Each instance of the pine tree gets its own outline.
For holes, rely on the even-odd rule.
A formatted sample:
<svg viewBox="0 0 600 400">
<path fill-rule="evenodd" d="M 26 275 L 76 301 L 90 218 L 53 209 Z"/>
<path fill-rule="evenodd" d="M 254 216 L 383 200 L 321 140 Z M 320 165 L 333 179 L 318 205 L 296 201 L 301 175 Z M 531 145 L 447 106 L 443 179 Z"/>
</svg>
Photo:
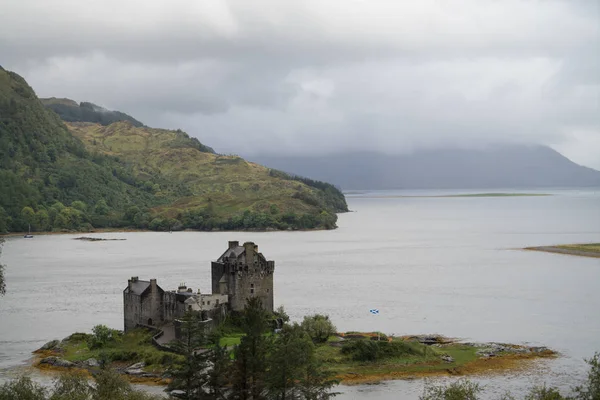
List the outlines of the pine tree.
<svg viewBox="0 0 600 400">
<path fill-rule="evenodd" d="M 226 398 L 227 391 L 226 387 L 229 382 L 228 375 L 230 370 L 231 364 L 229 353 L 226 348 L 220 345 L 220 337 L 216 336 L 212 338 L 213 346 L 208 355 L 208 361 L 211 366 L 208 371 L 207 385 L 208 396 L 211 400 L 225 400 Z"/>
<path fill-rule="evenodd" d="M 267 369 L 267 365 L 266 358 L 269 347 L 268 338 L 265 336 L 269 329 L 269 315 L 263 308 L 260 299 L 256 298 L 249 298 L 247 302 L 241 318 L 242 328 L 244 334 L 239 345 L 234 349 L 233 380 L 233 384 L 232 397 L 237 400 L 261 400 L 265 398 L 265 377 Z"/>
<path fill-rule="evenodd" d="M 175 366 L 171 371 L 173 378 L 172 382 L 168 385 L 168 390 L 180 390 L 184 392 L 184 398 L 189 400 L 209 398 L 206 393 L 204 387 L 207 383 L 208 376 L 207 374 L 208 364 L 206 351 L 200 349 L 206 342 L 204 328 L 199 318 L 196 314 L 189 313 L 182 319 L 181 332 L 181 339 L 174 342 L 173 349 L 183 355 L 183 362 Z"/>
<path fill-rule="evenodd" d="M 314 346 L 311 339 L 301 326 L 296 324 L 284 326 L 281 332 L 275 339 L 271 350 L 268 357 L 269 372 L 267 381 L 268 395 L 270 399 L 276 400 L 297 399 L 300 387 L 298 383 L 302 377 L 303 368 L 309 363 L 314 353 Z"/>
</svg>

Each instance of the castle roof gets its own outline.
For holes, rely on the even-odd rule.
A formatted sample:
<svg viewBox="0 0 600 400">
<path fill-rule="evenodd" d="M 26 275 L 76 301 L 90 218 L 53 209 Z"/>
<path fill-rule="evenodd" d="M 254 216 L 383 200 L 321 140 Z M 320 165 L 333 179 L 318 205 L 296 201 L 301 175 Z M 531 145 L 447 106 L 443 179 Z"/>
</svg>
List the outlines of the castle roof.
<svg viewBox="0 0 600 400">
<path fill-rule="evenodd" d="M 132 277 L 128 282 L 127 288 L 125 288 L 124 293 L 135 294 L 140 296 L 147 292 L 154 282 L 155 285 L 157 280 L 153 279 L 149 281 L 139 280 L 138 277 Z M 159 291 L 164 292 L 160 286 L 156 285 Z"/>
<path fill-rule="evenodd" d="M 245 250 L 244 246 L 238 246 L 233 248 L 229 248 L 221 255 L 217 261 L 219 262 L 223 262 L 224 257 L 235 258 L 239 257 L 239 256 L 245 252 Z"/>
</svg>

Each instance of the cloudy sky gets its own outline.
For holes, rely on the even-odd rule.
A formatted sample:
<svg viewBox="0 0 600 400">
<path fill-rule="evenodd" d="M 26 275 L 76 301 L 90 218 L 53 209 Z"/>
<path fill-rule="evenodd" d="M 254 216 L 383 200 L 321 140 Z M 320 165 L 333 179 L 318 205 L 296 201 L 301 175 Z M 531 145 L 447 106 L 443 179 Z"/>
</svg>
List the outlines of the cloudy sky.
<svg viewBox="0 0 600 400">
<path fill-rule="evenodd" d="M 276 153 L 327 152 L 366 149 L 396 153 L 429 146 L 481 146 L 491 143 L 516 142 L 548 144 L 579 163 L 600 169 L 600 2 L 596 0 L 421 0 L 417 1 L 381 0 L 251 0 L 0 0 L 0 65 L 23 75 L 41 97 L 67 97 L 127 112 L 150 126 L 183 129 L 220 152 L 250 155 L 257 152 Z"/>
</svg>

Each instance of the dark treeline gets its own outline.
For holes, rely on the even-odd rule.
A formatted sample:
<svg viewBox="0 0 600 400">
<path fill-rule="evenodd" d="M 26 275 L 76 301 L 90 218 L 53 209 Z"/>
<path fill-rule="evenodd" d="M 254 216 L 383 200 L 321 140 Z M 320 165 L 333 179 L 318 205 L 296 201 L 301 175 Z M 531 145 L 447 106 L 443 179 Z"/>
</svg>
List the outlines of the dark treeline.
<svg viewBox="0 0 600 400">
<path fill-rule="evenodd" d="M 274 169 L 270 169 L 269 174 L 274 177 L 277 177 L 282 179 L 298 181 L 316 189 L 320 189 L 320 198 L 316 200 L 324 208 L 327 206 L 331 206 L 337 212 L 346 212 L 348 209 L 343 193 L 340 189 L 329 183 L 289 174 L 285 172 Z"/>
<path fill-rule="evenodd" d="M 118 121 L 127 121 L 138 127 L 145 125 L 128 114 L 117 111 L 110 111 L 103 108 L 92 103 L 86 102 L 82 102 L 78 105 L 77 103 L 53 101 L 55 99 L 42 99 L 42 103 L 48 108 L 58 114 L 62 120 L 70 122 L 87 122 L 98 123 L 105 126 Z"/>
</svg>

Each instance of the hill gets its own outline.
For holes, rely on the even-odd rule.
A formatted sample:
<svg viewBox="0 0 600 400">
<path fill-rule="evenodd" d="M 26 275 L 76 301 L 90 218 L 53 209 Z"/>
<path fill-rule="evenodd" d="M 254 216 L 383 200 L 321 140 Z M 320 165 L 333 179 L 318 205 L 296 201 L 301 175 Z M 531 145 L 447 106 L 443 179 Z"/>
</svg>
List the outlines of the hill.
<svg viewBox="0 0 600 400">
<path fill-rule="evenodd" d="M 416 151 L 410 154 L 398 155 L 389 155 L 372 152 L 341 153 L 319 157 L 313 156 L 256 156 L 251 159 L 270 167 L 334 183 L 345 190 L 358 189 L 453 189 L 584 187 L 600 187 L 600 172 L 574 163 L 551 148 L 543 146 L 499 145 L 484 149 L 441 149 Z"/>
<path fill-rule="evenodd" d="M 15 73 L 0 69 L 0 232 L 27 230 L 29 225 L 37 231 L 124 227 L 163 229 L 265 229 L 334 228 L 336 219 L 335 211 L 346 211 L 345 198 L 332 185 L 308 180 L 301 181 L 282 173 L 247 162 L 241 158 L 216 155 L 210 149 L 181 131 L 167 131 L 135 126 L 132 122 L 118 122 L 105 126 L 88 122 L 74 123 L 68 128 L 58 115 L 45 107 L 25 80 Z"/>
<path fill-rule="evenodd" d="M 277 227 L 281 224 L 285 229 L 288 225 L 310 229 L 317 226 L 334 227 L 335 212 L 347 211 L 347 206 L 341 192 L 330 184 L 299 178 L 249 162 L 240 157 L 220 155 L 202 150 L 197 140 L 190 138 L 185 132 L 141 127 L 136 127 L 127 122 L 118 122 L 107 126 L 88 123 L 67 123 L 69 130 L 84 143 L 88 151 L 116 157 L 132 166 L 135 177 L 139 179 L 158 175 L 170 182 L 180 182 L 188 191 L 187 196 L 180 196 L 175 202 L 157 207 L 156 212 L 169 218 L 175 218 L 178 214 L 183 221 L 191 221 L 185 226 L 202 229 L 212 228 L 204 225 L 211 216 L 223 222 L 218 226 L 229 229 Z M 171 192 L 167 190 L 165 195 L 170 196 Z"/>
<path fill-rule="evenodd" d="M 104 125 L 109 125 L 114 122 L 123 121 L 128 121 L 136 126 L 143 126 L 144 124 L 127 114 L 117 111 L 112 111 L 92 103 L 88 102 L 84 102 L 78 103 L 70 99 L 52 97 L 39 99 L 44 106 L 58 114 L 62 120 L 72 122 L 92 122 Z"/>
</svg>

